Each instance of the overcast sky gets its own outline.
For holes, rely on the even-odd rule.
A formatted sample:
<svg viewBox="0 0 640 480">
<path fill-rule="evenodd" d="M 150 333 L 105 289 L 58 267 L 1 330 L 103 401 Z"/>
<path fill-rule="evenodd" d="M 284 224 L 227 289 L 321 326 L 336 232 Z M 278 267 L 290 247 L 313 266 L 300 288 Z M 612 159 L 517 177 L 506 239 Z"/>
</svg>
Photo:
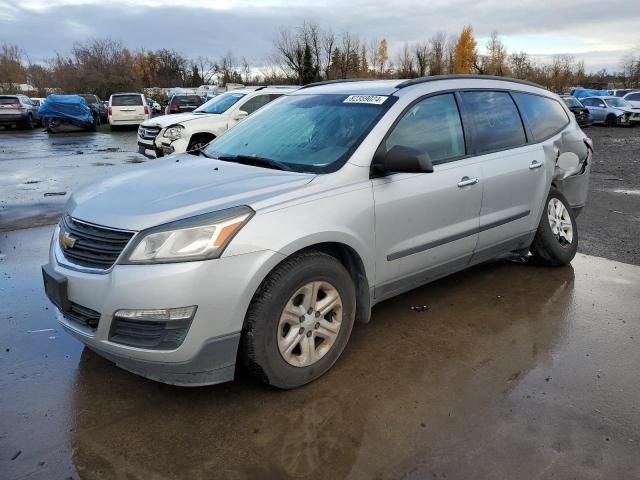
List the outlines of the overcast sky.
<svg viewBox="0 0 640 480">
<path fill-rule="evenodd" d="M 0 42 L 17 44 L 25 49 L 34 62 L 52 57 L 55 51 L 67 53 L 74 42 L 96 37 L 108 37 L 122 41 L 128 48 L 172 48 L 192 58 L 202 55 L 218 58 L 230 50 L 237 57 L 244 56 L 254 64 L 264 64 L 272 50 L 273 40 L 278 27 L 299 25 L 305 20 L 314 21 L 339 33 L 345 29 L 362 39 L 387 38 L 392 56 L 405 44 L 427 39 L 440 30 L 457 34 L 466 23 L 472 24 L 481 52 L 491 31 L 497 30 L 510 52 L 522 50 L 541 57 L 558 53 L 569 53 L 584 61 L 588 70 L 608 69 L 617 70 L 624 55 L 640 50 L 640 0 L 486 0 L 311 0 L 47 0 L 0 0 Z"/>
</svg>

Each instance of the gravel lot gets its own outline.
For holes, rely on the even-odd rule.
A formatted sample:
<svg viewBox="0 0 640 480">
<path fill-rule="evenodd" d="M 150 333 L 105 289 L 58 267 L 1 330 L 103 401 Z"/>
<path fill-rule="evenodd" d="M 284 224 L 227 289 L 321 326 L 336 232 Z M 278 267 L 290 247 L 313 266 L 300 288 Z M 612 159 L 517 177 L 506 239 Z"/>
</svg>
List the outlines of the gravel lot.
<svg viewBox="0 0 640 480">
<path fill-rule="evenodd" d="M 590 190 L 586 208 L 578 219 L 580 239 L 579 251 L 590 254 L 640 266 L 640 128 L 616 128 L 592 127 L 584 131 L 594 140 L 595 156 L 590 182 Z"/>
</svg>

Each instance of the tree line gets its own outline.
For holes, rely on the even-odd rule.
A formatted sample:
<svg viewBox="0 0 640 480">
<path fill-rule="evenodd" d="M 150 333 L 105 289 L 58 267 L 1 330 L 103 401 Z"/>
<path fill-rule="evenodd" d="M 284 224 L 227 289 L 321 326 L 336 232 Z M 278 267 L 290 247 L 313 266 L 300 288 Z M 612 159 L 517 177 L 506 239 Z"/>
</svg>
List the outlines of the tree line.
<svg viewBox="0 0 640 480">
<path fill-rule="evenodd" d="M 393 56 L 386 38 L 364 40 L 347 31 L 338 34 L 315 23 L 306 22 L 299 26 L 280 29 L 275 36 L 272 53 L 261 66 L 251 65 L 245 57 L 238 59 L 230 52 L 218 59 L 204 56 L 190 58 L 172 49 L 144 50 L 130 50 L 119 41 L 110 39 L 97 39 L 74 45 L 68 54 L 58 54 L 44 63 L 32 63 L 26 53 L 17 45 L 3 44 L 0 49 L 0 89 L 7 91 L 15 90 L 17 84 L 28 83 L 42 96 L 52 87 L 64 92 L 79 92 L 94 93 L 104 98 L 116 91 L 139 90 L 146 87 L 195 87 L 213 84 L 224 86 L 229 83 L 306 84 L 318 81 L 352 78 L 413 78 L 431 75 L 454 74 L 480 74 L 506 76 L 533 81 L 559 93 L 575 85 L 615 84 L 621 88 L 640 87 L 640 53 L 623 58 L 618 72 L 602 71 L 587 73 L 583 62 L 570 55 L 555 55 L 547 62 L 536 61 L 525 52 L 508 52 L 497 32 L 492 32 L 481 54 L 471 25 L 465 26 L 459 34 L 437 33 L 427 40 L 402 45 Z"/>
</svg>

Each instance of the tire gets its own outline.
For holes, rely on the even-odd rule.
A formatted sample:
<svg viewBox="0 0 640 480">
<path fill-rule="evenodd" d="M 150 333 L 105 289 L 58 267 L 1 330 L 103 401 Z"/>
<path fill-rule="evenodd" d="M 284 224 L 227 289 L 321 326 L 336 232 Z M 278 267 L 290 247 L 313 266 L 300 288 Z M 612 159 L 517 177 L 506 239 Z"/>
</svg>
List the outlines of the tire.
<svg viewBox="0 0 640 480">
<path fill-rule="evenodd" d="M 110 130 L 112 131 L 116 131 L 118 130 L 118 126 L 117 126 L 110 124 Z"/>
<path fill-rule="evenodd" d="M 577 253 L 578 239 L 578 234 L 575 216 L 569 204 L 563 194 L 553 186 L 548 196 L 540 223 L 530 249 L 534 263 L 549 266 L 561 266 L 569 264 Z M 565 223 L 565 228 L 554 230 L 557 220 L 550 219 L 562 218 Z M 567 227 L 570 221 L 570 232 Z"/>
<path fill-rule="evenodd" d="M 200 150 L 215 138 L 214 136 L 205 134 L 197 134 L 192 136 L 189 142 L 187 149 L 187 153 L 190 153 L 194 155 L 198 155 Z"/>
<path fill-rule="evenodd" d="M 617 119 L 615 115 L 614 114 L 610 114 L 606 117 L 605 124 L 608 127 L 613 127 L 617 126 Z"/>
<path fill-rule="evenodd" d="M 33 118 L 31 114 L 29 114 L 23 124 L 24 128 L 29 130 L 33 130 L 34 127 Z"/>
<path fill-rule="evenodd" d="M 336 258 L 321 252 L 308 251 L 285 260 L 269 274 L 256 293 L 248 310 L 240 344 L 239 362 L 248 373 L 265 383 L 281 389 L 290 389 L 302 386 L 318 378 L 330 369 L 342 353 L 350 336 L 355 317 L 355 288 L 350 274 Z M 326 299 L 335 298 L 336 292 L 338 300 L 335 307 L 323 316 L 312 311 L 312 307 L 323 308 L 321 302 Z M 315 292 L 317 302 L 309 303 L 308 299 L 314 298 L 309 292 Z M 284 346 L 287 342 L 292 346 L 287 354 Z M 285 309 L 293 313 L 286 316 Z M 330 292 L 323 299 L 323 292 Z M 306 306 L 311 307 L 305 314 Z M 330 332 L 332 339 L 325 335 Z M 341 307 L 336 306 L 341 300 Z"/>
</svg>

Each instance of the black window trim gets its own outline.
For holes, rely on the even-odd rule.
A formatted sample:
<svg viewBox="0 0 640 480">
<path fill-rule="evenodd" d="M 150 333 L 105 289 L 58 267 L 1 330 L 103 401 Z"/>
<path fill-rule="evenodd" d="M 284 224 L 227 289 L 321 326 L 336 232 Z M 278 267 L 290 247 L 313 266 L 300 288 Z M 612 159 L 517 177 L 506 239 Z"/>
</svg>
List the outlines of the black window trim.
<svg viewBox="0 0 640 480">
<path fill-rule="evenodd" d="M 370 178 L 377 178 L 384 175 L 379 172 L 374 166 L 379 162 L 386 152 L 385 145 L 388 138 L 394 130 L 397 125 L 414 106 L 422 101 L 432 97 L 447 94 L 452 94 L 456 104 L 462 127 L 465 150 L 465 154 L 451 158 L 434 161 L 433 165 L 440 165 L 472 157 L 473 155 L 469 154 L 470 146 L 470 136 L 465 124 L 461 105 L 457 93 L 460 89 L 449 89 L 430 93 L 420 96 L 409 103 L 400 113 L 396 118 L 383 137 L 374 154 L 371 162 L 370 171 Z M 395 96 L 391 97 L 400 98 Z"/>
</svg>

